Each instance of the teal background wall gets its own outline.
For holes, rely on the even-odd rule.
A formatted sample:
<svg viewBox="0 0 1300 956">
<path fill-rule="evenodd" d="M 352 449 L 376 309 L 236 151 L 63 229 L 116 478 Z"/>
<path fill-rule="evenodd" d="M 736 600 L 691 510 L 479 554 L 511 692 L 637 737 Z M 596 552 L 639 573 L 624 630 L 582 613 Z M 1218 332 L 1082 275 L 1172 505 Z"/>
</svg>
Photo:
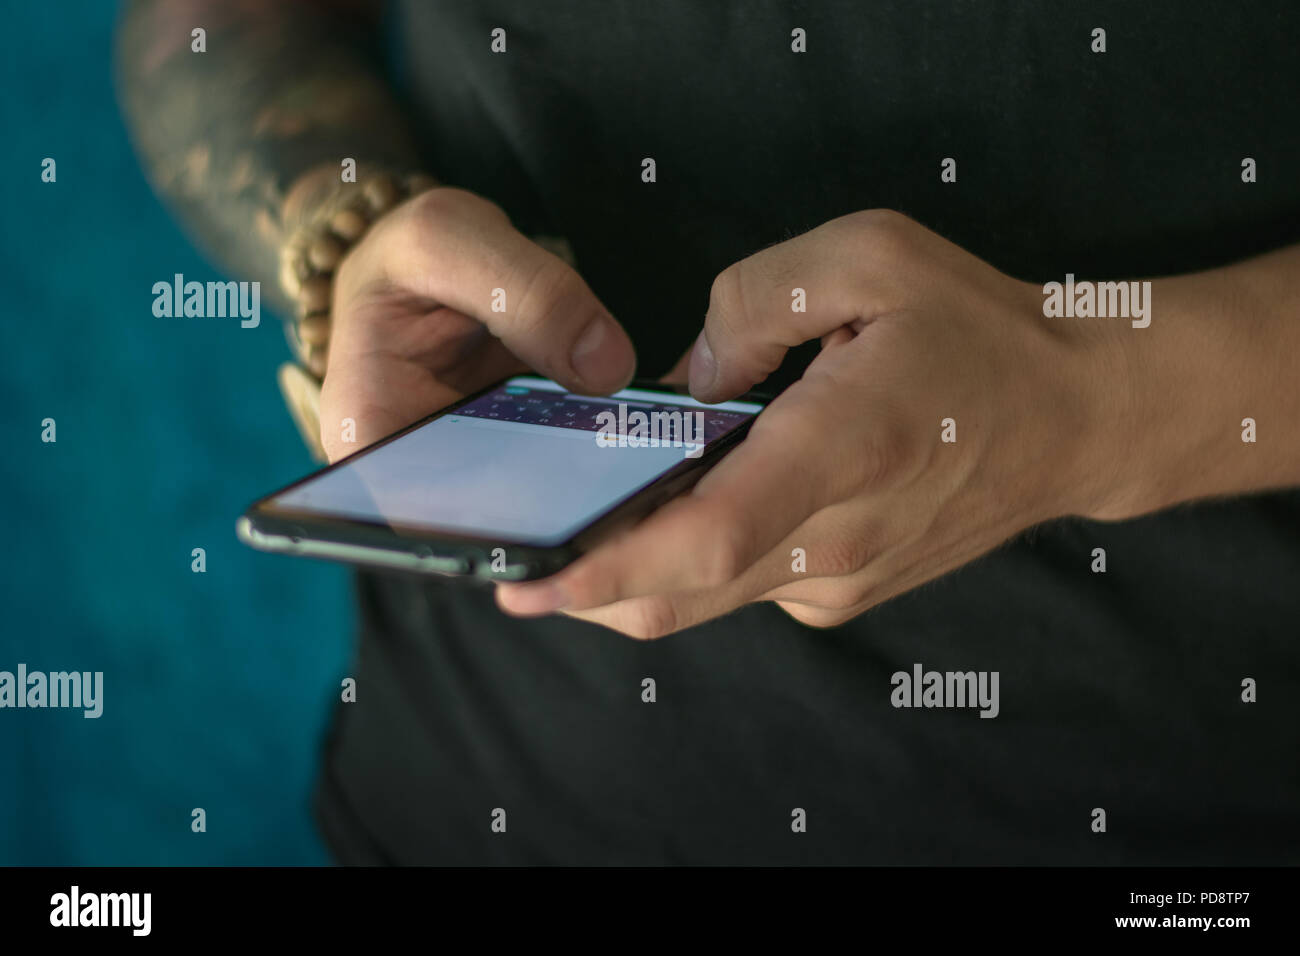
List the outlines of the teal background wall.
<svg viewBox="0 0 1300 956">
<path fill-rule="evenodd" d="M 0 37 L 3 69 L 0 276 L 4 342 L 0 352 L 0 526 L 3 530 L 0 570 L 0 669 L 104 671 L 104 714 L 93 721 L 76 710 L 0 710 L 0 864 L 309 864 L 329 862 L 309 817 L 309 797 L 323 733 L 351 652 L 352 610 L 349 576 L 343 568 L 251 552 L 234 538 L 234 520 L 249 500 L 312 468 L 278 395 L 273 372 L 287 354 L 278 318 L 264 309 L 261 327 L 241 330 L 237 319 L 160 319 L 152 316 L 152 284 L 178 273 L 202 281 L 226 277 L 196 253 L 149 189 L 129 146 L 114 98 L 110 54 L 115 5 L 104 1 L 8 4 Z M 57 184 L 40 182 L 42 158 L 57 160 Z M 207 833 L 191 833 L 191 809 L 207 810 Z M 207 573 L 190 572 L 194 547 L 207 549 Z M 41 443 L 41 420 L 57 421 L 57 444 Z"/>
</svg>

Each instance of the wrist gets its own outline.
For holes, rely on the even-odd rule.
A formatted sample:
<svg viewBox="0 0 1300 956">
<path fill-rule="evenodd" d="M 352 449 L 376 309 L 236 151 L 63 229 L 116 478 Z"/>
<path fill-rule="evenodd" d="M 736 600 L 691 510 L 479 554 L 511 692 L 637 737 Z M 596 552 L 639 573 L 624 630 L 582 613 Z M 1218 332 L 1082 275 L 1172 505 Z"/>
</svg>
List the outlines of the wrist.
<svg viewBox="0 0 1300 956">
<path fill-rule="evenodd" d="M 1117 325 L 1103 339 L 1097 365 L 1110 370 L 1106 387 L 1122 396 L 1120 414 L 1112 419 L 1104 471 L 1112 476 L 1108 489 L 1096 498 L 1087 516 L 1102 520 L 1125 520 L 1195 500 L 1258 490 L 1269 485 L 1261 469 L 1269 453 L 1243 440 L 1243 419 L 1257 420 L 1270 410 L 1269 370 L 1286 361 L 1269 329 L 1270 318 L 1245 291 L 1230 269 L 1151 280 L 1150 323 L 1145 329 Z"/>
</svg>

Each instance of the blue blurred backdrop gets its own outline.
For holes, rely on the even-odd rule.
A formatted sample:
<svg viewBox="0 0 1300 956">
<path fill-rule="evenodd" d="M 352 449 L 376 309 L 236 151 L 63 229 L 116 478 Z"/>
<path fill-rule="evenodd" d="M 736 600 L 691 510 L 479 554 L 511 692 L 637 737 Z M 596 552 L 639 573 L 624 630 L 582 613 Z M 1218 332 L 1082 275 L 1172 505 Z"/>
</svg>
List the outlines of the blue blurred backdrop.
<svg viewBox="0 0 1300 956">
<path fill-rule="evenodd" d="M 0 669 L 103 671 L 105 711 L 96 721 L 74 710 L 0 710 L 0 864 L 296 864 L 328 862 L 309 816 L 309 794 L 330 709 L 351 653 L 352 605 L 345 569 L 251 552 L 235 540 L 234 520 L 249 500 L 312 467 L 279 397 L 273 373 L 287 352 L 277 318 L 267 313 L 257 329 L 241 329 L 237 319 L 155 319 L 151 286 L 177 272 L 200 281 L 222 277 L 190 245 L 148 188 L 126 138 L 114 99 L 110 63 L 115 5 L 104 0 L 7 5 L 3 40 L 3 245 L 0 250 L 5 342 L 0 354 L 4 450 L 0 481 L 4 536 Z M 191 550 L 206 548 L 207 573 L 191 573 Z M 40 181 L 45 156 L 57 161 L 57 183 Z M 191 810 L 206 810 L 207 833 L 191 832 Z M 57 443 L 40 441 L 44 418 L 57 421 Z"/>
</svg>

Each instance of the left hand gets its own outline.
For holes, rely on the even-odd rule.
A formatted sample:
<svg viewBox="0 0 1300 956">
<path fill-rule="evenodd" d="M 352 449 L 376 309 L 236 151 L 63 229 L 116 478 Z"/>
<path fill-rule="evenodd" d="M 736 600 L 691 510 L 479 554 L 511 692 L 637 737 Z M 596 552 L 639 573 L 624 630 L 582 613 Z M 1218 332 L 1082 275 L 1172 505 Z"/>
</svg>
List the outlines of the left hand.
<svg viewBox="0 0 1300 956">
<path fill-rule="evenodd" d="M 498 585 L 497 602 L 508 613 L 527 617 L 561 610 L 639 638 L 654 638 L 694 625 L 755 601 L 774 601 L 798 621 L 817 627 L 839 625 L 879 603 L 968 562 L 1033 524 L 1070 513 L 1102 518 L 1128 516 L 1135 504 L 1120 478 L 1133 442 L 1121 336 L 1133 334 L 1127 321 L 1070 322 L 1043 317 L 1041 287 L 1014 280 L 900 214 L 876 209 L 843 217 L 732 265 L 715 280 L 704 328 L 690 360 L 690 385 L 694 397 L 712 403 L 738 396 L 777 368 L 789 348 L 819 337 L 823 348 L 801 379 L 763 411 L 745 441 L 685 494 L 545 581 Z M 792 311 L 796 287 L 806 294 L 806 311 Z"/>
</svg>

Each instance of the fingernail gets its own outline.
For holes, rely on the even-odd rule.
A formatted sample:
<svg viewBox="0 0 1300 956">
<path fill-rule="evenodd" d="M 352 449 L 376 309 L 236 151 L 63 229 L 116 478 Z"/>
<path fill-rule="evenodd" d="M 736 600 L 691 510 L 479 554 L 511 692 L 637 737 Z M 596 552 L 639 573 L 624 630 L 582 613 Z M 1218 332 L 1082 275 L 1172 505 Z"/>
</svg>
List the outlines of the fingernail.
<svg viewBox="0 0 1300 956">
<path fill-rule="evenodd" d="M 572 349 L 570 358 L 574 370 L 585 384 L 597 388 L 603 385 L 616 385 L 623 379 L 628 359 L 628 347 L 610 319 L 602 316 L 592 320 L 580 335 Z"/>
<path fill-rule="evenodd" d="M 708 396 L 718 376 L 718 365 L 703 330 L 698 337 L 693 349 L 689 365 L 689 385 L 691 393 L 698 398 Z"/>
<path fill-rule="evenodd" d="M 513 612 L 526 615 L 541 615 L 560 610 L 569 603 L 569 597 L 560 587 L 552 583 L 539 583 L 513 587 L 506 602 Z"/>
</svg>

